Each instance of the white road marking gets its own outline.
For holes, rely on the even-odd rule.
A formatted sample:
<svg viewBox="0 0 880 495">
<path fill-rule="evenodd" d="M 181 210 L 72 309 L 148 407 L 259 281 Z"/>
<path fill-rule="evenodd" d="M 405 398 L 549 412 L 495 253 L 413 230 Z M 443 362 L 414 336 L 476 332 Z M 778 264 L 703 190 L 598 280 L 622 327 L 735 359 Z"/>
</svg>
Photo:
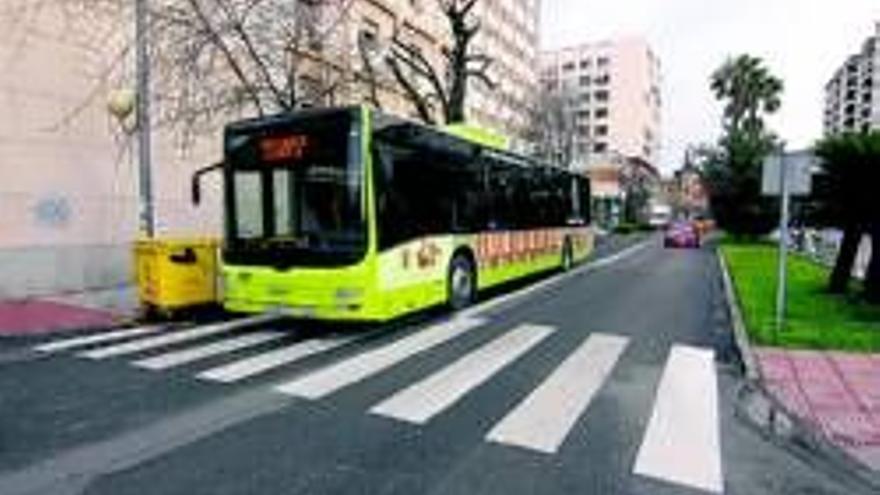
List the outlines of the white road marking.
<svg viewBox="0 0 880 495">
<path fill-rule="evenodd" d="M 206 370 L 196 376 L 201 379 L 225 383 L 231 383 L 263 373 L 284 365 L 293 363 L 307 357 L 339 347 L 355 340 L 347 337 L 345 338 L 312 340 L 300 342 L 248 358 Z"/>
<path fill-rule="evenodd" d="M 634 473 L 721 494 L 723 489 L 719 431 L 717 379 L 714 363 L 714 354 L 713 350 L 676 345 L 671 350 L 658 389 L 651 417 L 638 453 L 634 469 Z"/>
<path fill-rule="evenodd" d="M 285 337 L 283 332 L 254 332 L 230 338 L 200 346 L 162 354 L 134 362 L 135 366 L 147 369 L 156 370 L 166 369 L 194 362 L 203 359 L 255 346 Z"/>
<path fill-rule="evenodd" d="M 137 353 L 142 351 L 222 333 L 241 327 L 272 321 L 279 318 L 275 315 L 258 315 L 252 317 L 233 320 L 195 328 L 174 331 L 161 335 L 96 349 L 80 353 L 79 355 L 91 359 L 100 359 Z"/>
<path fill-rule="evenodd" d="M 49 353 L 83 347 L 94 344 L 109 342 L 119 340 L 130 337 L 134 337 L 157 332 L 159 329 L 166 328 L 161 325 L 154 325 L 150 326 L 129 328 L 113 331 L 54 341 L 34 347 L 36 351 Z"/>
<path fill-rule="evenodd" d="M 488 433 L 487 439 L 494 442 L 526 448 L 550 454 L 556 452 L 578 419 L 583 413 L 612 370 L 628 343 L 628 338 L 618 336 L 594 333 L 559 366 L 549 377 Z"/>
<path fill-rule="evenodd" d="M 414 384 L 371 408 L 370 412 L 376 414 L 414 423 L 424 423 L 451 406 L 470 391 L 486 381 L 496 373 L 531 349 L 554 331 L 552 327 L 525 324 L 497 338 L 426 378 Z"/>
<path fill-rule="evenodd" d="M 415 330 L 414 334 L 379 348 L 371 350 L 291 381 L 277 386 L 276 390 L 285 394 L 312 399 L 318 399 L 331 394 L 343 388 L 389 368 L 412 356 L 459 336 L 466 331 L 483 324 L 483 320 L 456 318 L 427 328 Z"/>
</svg>

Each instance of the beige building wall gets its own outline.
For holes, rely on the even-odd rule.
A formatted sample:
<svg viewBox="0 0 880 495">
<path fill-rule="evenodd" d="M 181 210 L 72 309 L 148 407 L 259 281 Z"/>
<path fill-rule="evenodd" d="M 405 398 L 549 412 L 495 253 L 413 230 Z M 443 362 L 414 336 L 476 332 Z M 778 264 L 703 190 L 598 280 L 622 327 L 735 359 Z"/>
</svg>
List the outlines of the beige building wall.
<svg viewBox="0 0 880 495">
<path fill-rule="evenodd" d="M 117 82 L 125 78 L 125 64 L 118 63 L 125 40 L 130 34 L 131 19 L 103 18 L 107 22 L 89 23 L 87 30 L 51 2 L 32 2 L 28 0 L 4 0 L 0 6 L 0 223 L 0 298 L 96 289 L 114 289 L 130 283 L 131 254 L 130 242 L 138 236 L 138 217 L 136 151 L 134 140 L 107 111 L 107 99 Z M 220 226 L 219 195 L 208 190 L 205 205 L 196 211 L 189 204 L 189 176 L 196 167 L 219 157 L 220 143 L 200 142 L 183 155 L 173 133 L 158 131 L 154 138 L 154 185 L 159 232 L 170 235 L 217 234 Z"/>
<path fill-rule="evenodd" d="M 626 38 L 572 46 L 541 54 L 541 82 L 548 90 L 563 90 L 571 101 L 577 126 L 576 147 L 578 159 L 584 166 L 607 162 L 615 155 L 638 158 L 656 166 L 659 160 L 662 125 L 661 118 L 661 93 L 662 81 L 660 61 L 645 40 L 638 38 Z"/>
</svg>

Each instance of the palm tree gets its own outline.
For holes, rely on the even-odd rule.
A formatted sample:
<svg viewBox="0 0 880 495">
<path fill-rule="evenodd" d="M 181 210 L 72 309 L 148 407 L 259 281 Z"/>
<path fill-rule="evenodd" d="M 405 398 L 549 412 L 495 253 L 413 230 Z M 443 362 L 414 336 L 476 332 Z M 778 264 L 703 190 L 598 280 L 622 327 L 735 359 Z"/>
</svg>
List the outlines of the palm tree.
<svg viewBox="0 0 880 495">
<path fill-rule="evenodd" d="M 850 275 L 861 238 L 866 233 L 871 234 L 872 252 L 865 283 L 865 298 L 880 303 L 880 212 L 876 198 L 878 179 L 880 175 L 880 130 L 869 133 L 847 133 L 829 137 L 819 142 L 816 147 L 817 154 L 822 160 L 823 172 L 817 181 L 814 199 L 817 204 L 818 219 L 824 223 L 841 228 L 845 232 L 829 283 L 829 291 L 843 294 L 848 288 Z"/>
<path fill-rule="evenodd" d="M 775 137 L 765 129 L 764 116 L 778 110 L 781 105 L 782 81 L 770 73 L 761 59 L 745 54 L 725 61 L 710 77 L 710 87 L 717 99 L 724 104 L 723 124 L 724 134 L 720 141 L 720 147 L 705 164 L 706 177 L 713 213 L 720 226 L 734 235 L 753 236 L 766 233 L 773 228 L 775 216 L 771 201 L 761 195 L 761 164 L 765 156 L 776 146 Z"/>
<path fill-rule="evenodd" d="M 717 99 L 727 101 L 724 111 L 725 123 L 728 133 L 737 133 L 744 131 L 751 133 L 760 133 L 764 128 L 762 114 L 772 114 L 780 108 L 783 85 L 782 80 L 770 74 L 760 58 L 744 54 L 728 60 L 711 75 L 711 88 Z"/>
</svg>

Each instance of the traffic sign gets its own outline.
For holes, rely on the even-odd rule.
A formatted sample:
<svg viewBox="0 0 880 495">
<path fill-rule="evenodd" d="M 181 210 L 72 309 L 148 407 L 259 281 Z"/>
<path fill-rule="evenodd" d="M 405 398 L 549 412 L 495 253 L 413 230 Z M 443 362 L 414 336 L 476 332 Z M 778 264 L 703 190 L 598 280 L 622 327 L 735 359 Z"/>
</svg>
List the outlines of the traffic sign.
<svg viewBox="0 0 880 495">
<path fill-rule="evenodd" d="M 812 176 L 820 166 L 817 159 L 811 150 L 803 150 L 792 152 L 771 154 L 763 161 L 762 194 L 769 196 L 781 196 L 782 165 L 784 160 L 786 186 L 789 194 L 801 196 L 810 194 L 812 183 Z"/>
</svg>

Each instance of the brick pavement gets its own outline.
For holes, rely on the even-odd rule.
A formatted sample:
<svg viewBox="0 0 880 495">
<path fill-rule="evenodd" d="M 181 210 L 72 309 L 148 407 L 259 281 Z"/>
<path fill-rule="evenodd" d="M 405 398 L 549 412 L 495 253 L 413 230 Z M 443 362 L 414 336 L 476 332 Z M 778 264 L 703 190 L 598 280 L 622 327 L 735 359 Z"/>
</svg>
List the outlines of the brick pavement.
<svg viewBox="0 0 880 495">
<path fill-rule="evenodd" d="M 767 387 L 789 410 L 817 428 L 829 440 L 872 468 L 880 470 L 880 354 L 856 354 L 852 353 L 758 348 L 756 352 Z"/>
</svg>

